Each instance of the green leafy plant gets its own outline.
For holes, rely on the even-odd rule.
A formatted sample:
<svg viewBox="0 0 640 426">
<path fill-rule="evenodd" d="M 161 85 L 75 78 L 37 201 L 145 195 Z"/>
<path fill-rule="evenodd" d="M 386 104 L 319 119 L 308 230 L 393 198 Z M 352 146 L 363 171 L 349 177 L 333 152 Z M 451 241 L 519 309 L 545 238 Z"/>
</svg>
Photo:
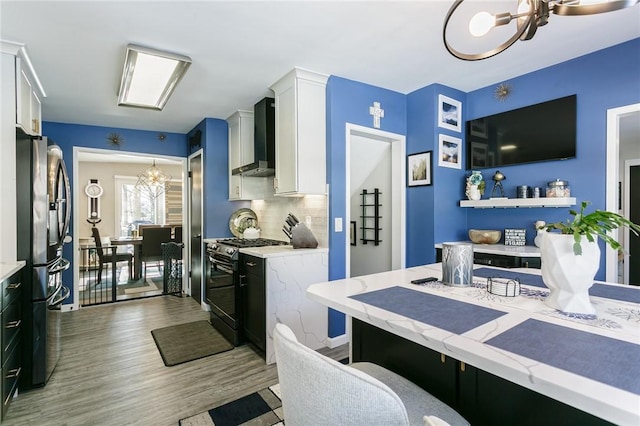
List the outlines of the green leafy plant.
<svg viewBox="0 0 640 426">
<path fill-rule="evenodd" d="M 622 227 L 627 227 L 636 235 L 640 235 L 640 225 L 634 223 L 618 214 L 597 209 L 593 212 L 585 215 L 584 210 L 590 202 L 584 200 L 581 204 L 580 213 L 570 209 L 569 212 L 573 217 L 573 219 L 568 219 L 564 222 L 558 222 L 547 224 L 538 228 L 548 231 L 559 230 L 561 234 L 573 235 L 574 239 L 573 250 L 575 255 L 582 255 L 582 248 L 580 242 L 582 236 L 585 236 L 589 242 L 594 242 L 598 236 L 605 241 L 609 246 L 615 250 L 621 249 L 621 244 L 606 233 L 612 230 Z"/>
</svg>

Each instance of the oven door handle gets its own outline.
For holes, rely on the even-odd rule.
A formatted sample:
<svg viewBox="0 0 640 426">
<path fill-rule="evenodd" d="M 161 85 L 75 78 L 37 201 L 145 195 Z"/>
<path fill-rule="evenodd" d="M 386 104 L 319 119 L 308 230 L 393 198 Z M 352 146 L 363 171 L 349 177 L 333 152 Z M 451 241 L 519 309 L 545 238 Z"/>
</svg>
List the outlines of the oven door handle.
<svg viewBox="0 0 640 426">
<path fill-rule="evenodd" d="M 211 263 L 216 266 L 216 268 L 226 273 L 231 275 L 233 274 L 233 270 L 231 266 L 228 266 L 218 262 L 214 261 Z"/>
</svg>

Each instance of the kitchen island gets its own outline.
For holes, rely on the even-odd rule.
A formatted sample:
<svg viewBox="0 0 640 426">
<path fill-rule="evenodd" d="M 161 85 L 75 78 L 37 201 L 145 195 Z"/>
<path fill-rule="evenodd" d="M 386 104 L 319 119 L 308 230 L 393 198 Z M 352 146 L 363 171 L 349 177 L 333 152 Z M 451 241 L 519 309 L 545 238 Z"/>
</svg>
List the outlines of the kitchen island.
<svg viewBox="0 0 640 426">
<path fill-rule="evenodd" d="M 313 349 L 318 349 L 326 346 L 328 313 L 326 307 L 306 297 L 306 291 L 311 284 L 327 281 L 328 277 L 328 248 L 306 249 L 294 249 L 291 245 L 283 246 L 241 248 L 242 261 L 264 266 L 261 272 L 264 287 L 263 300 L 247 301 L 249 318 L 259 313 L 261 317 L 256 324 L 256 334 L 264 335 L 264 343 L 265 359 L 267 364 L 275 363 L 275 354 L 273 342 L 273 330 L 278 322 L 284 323 L 291 328 L 298 340 Z M 254 321 L 245 317 L 245 334 L 251 331 L 247 329 Z M 247 287 L 253 284 L 247 280 Z M 259 340 L 263 339 L 260 335 Z"/>
<path fill-rule="evenodd" d="M 434 264 L 312 285 L 308 291 L 308 297 L 351 317 L 351 352 L 353 361 L 369 360 L 380 364 L 409 378 L 456 409 L 473 424 L 605 424 L 609 422 L 626 425 L 640 425 L 640 288 L 601 283 L 593 285 L 591 298 L 598 316 L 573 315 L 555 311 L 543 303 L 548 291 L 542 283 L 537 269 L 504 269 L 474 265 L 474 285 L 467 287 L 452 287 L 437 281 L 418 286 L 409 281 L 430 276 L 441 279 L 441 264 Z M 512 278 L 521 273 L 522 293 L 515 297 L 494 296 L 486 291 L 486 276 Z"/>
</svg>

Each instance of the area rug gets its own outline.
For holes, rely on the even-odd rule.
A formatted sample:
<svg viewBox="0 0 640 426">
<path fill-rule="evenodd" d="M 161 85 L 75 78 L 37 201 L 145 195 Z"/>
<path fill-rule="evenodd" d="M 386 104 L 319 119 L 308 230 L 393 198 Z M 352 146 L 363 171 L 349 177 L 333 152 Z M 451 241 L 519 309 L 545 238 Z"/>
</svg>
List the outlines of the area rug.
<svg viewBox="0 0 640 426">
<path fill-rule="evenodd" d="M 261 426 L 284 425 L 282 407 L 280 394 L 279 383 L 275 385 L 199 414 L 178 421 L 180 426 L 237 426 L 245 424 L 249 424 L 253 426 Z"/>
<path fill-rule="evenodd" d="M 163 359 L 165 366 L 173 366 L 223 352 L 233 349 L 233 346 L 205 320 L 181 324 L 163 328 L 152 330 L 151 333 Z"/>
<path fill-rule="evenodd" d="M 159 289 L 158 284 L 162 285 L 162 278 L 148 278 L 144 281 L 135 282 L 134 285 L 126 284 L 122 285 L 118 285 L 118 287 L 123 289 L 125 294 L 133 294 L 151 291 L 155 291 Z M 155 282 L 158 281 L 158 283 Z"/>
</svg>

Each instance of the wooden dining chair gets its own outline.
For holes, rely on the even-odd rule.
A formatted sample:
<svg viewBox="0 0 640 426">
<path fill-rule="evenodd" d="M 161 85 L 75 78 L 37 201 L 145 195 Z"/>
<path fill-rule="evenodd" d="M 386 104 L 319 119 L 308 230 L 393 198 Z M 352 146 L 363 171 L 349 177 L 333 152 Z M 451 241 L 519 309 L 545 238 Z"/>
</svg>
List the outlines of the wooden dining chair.
<svg viewBox="0 0 640 426">
<path fill-rule="evenodd" d="M 117 253 L 115 246 L 103 247 L 99 231 L 96 227 L 92 227 L 92 233 L 96 248 L 96 253 L 98 257 L 98 278 L 97 283 L 101 283 L 102 273 L 104 265 L 113 265 L 115 256 L 115 263 L 128 261 L 129 279 L 130 281 L 132 278 L 132 271 L 133 255 L 130 253 Z"/>
</svg>

